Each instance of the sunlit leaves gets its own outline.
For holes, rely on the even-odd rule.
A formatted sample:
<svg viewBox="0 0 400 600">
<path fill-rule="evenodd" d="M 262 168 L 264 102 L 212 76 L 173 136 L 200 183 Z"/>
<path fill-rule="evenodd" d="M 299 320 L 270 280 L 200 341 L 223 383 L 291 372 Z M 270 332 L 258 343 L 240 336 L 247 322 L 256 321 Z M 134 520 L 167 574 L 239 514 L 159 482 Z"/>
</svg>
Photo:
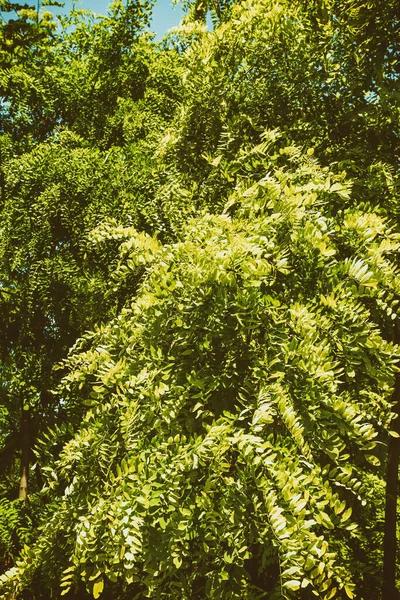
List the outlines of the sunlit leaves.
<svg viewBox="0 0 400 600">
<path fill-rule="evenodd" d="M 269 176 L 278 191 L 263 210 L 252 211 L 260 196 L 237 191 L 237 203 L 246 205 L 232 217 L 204 215 L 186 225 L 179 243 L 163 247 L 137 231 L 106 224 L 92 235 L 97 244 L 116 237 L 121 247 L 119 270 L 136 271 L 138 257 L 145 252 L 145 275 L 137 297 L 121 311 L 117 318 L 84 338 L 76 352 L 68 360 L 63 392 L 73 412 L 86 389 L 94 400 L 81 427 L 63 449 L 54 468 L 56 479 L 69 482 L 68 492 L 60 488 L 65 508 L 57 520 L 60 532 L 74 524 L 75 536 L 70 539 L 70 557 L 78 566 L 73 582 L 94 582 L 93 595 L 99 593 L 98 571 L 105 575 L 105 586 L 133 581 L 157 598 L 177 587 L 187 595 L 201 573 L 209 579 L 208 597 L 230 594 L 230 590 L 256 598 L 254 579 L 245 562 L 252 557 L 266 581 L 264 590 L 287 593 L 313 589 L 325 598 L 352 593 L 354 581 L 350 562 L 338 551 L 337 532 L 341 535 L 341 548 L 351 555 L 353 538 L 360 539 L 373 499 L 373 490 L 368 488 L 368 473 L 380 474 L 381 456 L 375 441 L 383 438 L 390 413 L 389 395 L 396 349 L 380 336 L 379 329 L 350 286 L 365 277 L 364 262 L 336 251 L 334 235 L 328 242 L 336 252 L 314 256 L 316 236 L 348 226 L 342 215 L 330 216 L 323 180 L 331 177 L 314 165 L 300 188 L 296 169 L 274 167 Z M 239 579 L 224 577 L 227 569 L 244 569 Z M 369 397 L 377 393 L 374 414 L 370 414 Z M 300 235 L 298 225 L 314 231 L 314 235 Z M 272 544 L 273 551 L 267 562 L 263 557 Z M 272 575 L 279 564 L 283 576 Z M 317 194 L 311 203 L 306 194 Z"/>
<path fill-rule="evenodd" d="M 389 208 L 398 201 L 389 140 L 368 147 L 361 141 L 374 130 L 375 101 L 363 99 L 355 88 L 360 80 L 342 11 L 314 13 L 314 8 L 283 2 L 225 3 L 214 32 L 201 25 L 206 4 L 194 3 L 188 19 L 158 50 L 136 32 L 145 19 L 145 3 L 114 4 L 113 13 L 99 23 L 78 21 L 65 38 L 57 58 L 60 72 L 41 79 L 15 72 L 2 75 L 4 83 L 41 91 L 50 102 L 57 81 L 62 130 L 51 129 L 50 139 L 15 157 L 4 141 L 4 218 L 1 248 L 4 279 L 1 298 L 12 319 L 26 305 L 26 339 L 45 339 L 33 356 L 44 357 L 46 369 L 41 372 L 34 360 L 12 375 L 18 383 L 23 370 L 33 404 L 42 373 L 63 377 L 55 392 L 58 415 L 69 421 L 39 435 L 36 451 L 44 480 L 42 512 L 35 542 L 1 581 L 18 595 L 41 575 L 46 595 L 88 592 L 92 597 L 209 599 L 319 597 L 325 600 L 377 593 L 381 555 L 379 549 L 383 469 L 391 409 L 390 398 L 399 350 L 391 341 L 396 326 L 400 292 L 397 259 L 400 241 Z M 73 342 L 72 350 L 53 375 L 52 367 Z"/>
</svg>

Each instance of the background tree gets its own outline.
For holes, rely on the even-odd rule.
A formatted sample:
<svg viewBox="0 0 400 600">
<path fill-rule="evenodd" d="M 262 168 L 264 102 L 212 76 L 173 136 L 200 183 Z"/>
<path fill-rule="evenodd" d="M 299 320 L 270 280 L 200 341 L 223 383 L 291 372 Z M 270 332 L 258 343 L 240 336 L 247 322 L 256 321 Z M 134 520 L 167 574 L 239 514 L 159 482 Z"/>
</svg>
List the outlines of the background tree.
<svg viewBox="0 0 400 600">
<path fill-rule="evenodd" d="M 134 289 L 135 282 L 104 299 L 105 285 L 115 264 L 114 251 L 96 252 L 87 242 L 87 233 L 105 218 L 114 218 L 153 230 L 158 217 L 150 211 L 145 200 L 150 191 L 152 139 L 173 113 L 177 86 L 177 75 L 172 73 L 173 51 L 166 51 L 161 57 L 146 35 L 140 39 L 138 32 L 146 22 L 144 3 L 124 8 L 116 2 L 109 17 L 96 23 L 79 12 L 63 20 L 63 29 L 47 28 L 48 38 L 35 35 L 48 21 L 40 17 L 36 22 L 27 10 L 21 12 L 12 29 L 9 21 L 3 24 L 2 34 L 7 48 L 9 39 L 18 47 L 17 31 L 25 25 L 32 36 L 23 55 L 9 50 L 11 57 L 4 69 L 8 87 L 2 88 L 3 130 L 1 137 L 2 236 L 0 245 L 1 285 L 1 392 L 3 404 L 1 431 L 1 471 L 4 478 L 4 502 L 12 502 L 4 512 L 4 547 L 4 567 L 10 564 L 9 554 L 14 555 L 22 542 L 28 539 L 7 515 L 7 511 L 28 514 L 41 512 L 35 496 L 30 497 L 32 507 L 23 509 L 13 503 L 19 483 L 21 499 L 27 500 L 29 486 L 32 493 L 42 486 L 40 461 L 35 464 L 36 476 L 29 482 L 30 466 L 34 460 L 32 448 L 38 432 L 66 419 L 62 402 L 51 394 L 60 377 L 52 369 L 82 333 L 113 312 Z M 87 119 L 77 120 L 78 110 L 95 120 L 110 121 L 103 132 Z M 129 54 L 130 71 L 116 65 L 116 54 L 122 58 Z M 30 82 L 24 92 L 14 83 L 19 76 Z M 130 170 L 133 159 L 142 165 L 140 175 Z M 117 90 L 111 105 L 111 68 Z M 98 96 L 89 93 L 95 84 L 105 89 Z M 93 80 L 83 78 L 89 61 Z M 140 98 L 147 107 L 142 111 L 135 107 Z M 156 101 L 159 108 L 164 102 L 165 110 L 153 111 Z M 102 51 L 103 62 L 94 67 Z M 34 45 L 40 43 L 40 49 L 37 53 Z M 114 55 L 113 63 L 107 53 Z"/>
</svg>

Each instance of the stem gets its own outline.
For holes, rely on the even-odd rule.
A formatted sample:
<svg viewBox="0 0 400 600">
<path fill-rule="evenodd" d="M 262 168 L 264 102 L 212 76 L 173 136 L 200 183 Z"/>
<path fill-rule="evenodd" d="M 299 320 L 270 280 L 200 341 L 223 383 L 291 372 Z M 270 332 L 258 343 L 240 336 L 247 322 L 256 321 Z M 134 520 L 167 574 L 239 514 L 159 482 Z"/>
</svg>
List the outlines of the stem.
<svg viewBox="0 0 400 600">
<path fill-rule="evenodd" d="M 25 504 L 28 502 L 29 466 L 30 466 L 31 444 L 31 419 L 30 410 L 25 410 L 22 406 L 20 430 L 21 450 L 20 476 L 19 499 L 23 500 Z"/>
</svg>

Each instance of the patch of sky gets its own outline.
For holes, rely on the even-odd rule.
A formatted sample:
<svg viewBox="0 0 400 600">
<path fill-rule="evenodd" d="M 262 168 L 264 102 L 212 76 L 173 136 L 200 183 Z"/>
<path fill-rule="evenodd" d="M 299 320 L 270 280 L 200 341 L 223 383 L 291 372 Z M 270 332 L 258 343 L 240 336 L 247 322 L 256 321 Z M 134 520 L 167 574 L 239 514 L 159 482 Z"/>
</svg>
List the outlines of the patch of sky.
<svg viewBox="0 0 400 600">
<path fill-rule="evenodd" d="M 171 0 L 158 0 L 153 9 L 152 18 L 150 28 L 156 35 L 156 39 L 161 39 L 167 32 L 170 28 L 177 26 L 180 22 L 183 16 L 182 8 L 178 5 L 173 5 Z M 74 4 L 78 7 L 85 9 L 89 9 L 98 14 L 106 14 L 110 2 L 106 0 L 83 0 L 75 3 L 69 0 L 64 3 L 66 9 Z"/>
<path fill-rule="evenodd" d="M 150 30 L 156 34 L 156 40 L 159 40 L 172 28 L 179 25 L 184 13 L 180 5 L 172 4 L 172 0 L 158 0 L 155 4 L 153 9 Z M 64 8 L 52 7 L 43 7 L 43 9 L 50 11 L 53 15 L 60 14 L 67 14 L 73 8 L 88 9 L 99 15 L 105 15 L 111 3 L 109 0 L 64 0 Z M 2 15 L 5 20 L 16 17 L 13 13 L 5 13 L 1 11 Z M 27 3 L 36 6 L 36 1 L 31 1 L 27 0 Z M 210 23 L 207 25 L 210 27 Z"/>
</svg>

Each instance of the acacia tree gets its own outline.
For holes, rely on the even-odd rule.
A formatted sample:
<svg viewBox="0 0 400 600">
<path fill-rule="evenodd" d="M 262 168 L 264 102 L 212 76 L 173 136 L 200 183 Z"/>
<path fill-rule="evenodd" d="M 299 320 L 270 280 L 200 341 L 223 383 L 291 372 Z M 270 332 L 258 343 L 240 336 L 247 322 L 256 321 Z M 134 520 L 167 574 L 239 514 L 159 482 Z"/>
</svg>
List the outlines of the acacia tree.
<svg viewBox="0 0 400 600">
<path fill-rule="evenodd" d="M 153 82 L 140 98 L 121 99 L 116 114 L 101 103 L 68 121 L 72 129 L 88 138 L 100 163 L 111 144 L 123 146 L 124 160 L 113 185 L 102 187 L 84 226 L 79 225 L 83 212 L 69 202 L 74 196 L 64 186 L 68 222 L 77 215 L 77 232 L 66 235 L 72 246 L 93 225 L 104 219 L 87 239 L 95 255 L 90 272 L 101 279 L 100 294 L 118 299 L 102 324 L 81 338 L 62 365 L 65 375 L 57 391 L 67 425 L 55 424 L 35 449 L 46 481 L 40 495 L 42 520 L 18 565 L 1 578 L 5 589 L 23 598 L 32 590 L 34 599 L 56 594 L 117 598 L 308 598 L 379 597 L 382 584 L 382 551 L 385 461 L 392 417 L 392 394 L 397 370 L 398 250 L 398 187 L 395 122 L 399 113 L 389 94 L 396 91 L 398 5 L 374 6 L 380 34 L 372 39 L 368 14 L 360 3 L 313 3 L 227 2 L 213 33 L 205 30 L 200 2 L 165 45 L 161 60 L 149 63 L 147 81 Z M 111 80 L 112 51 L 102 51 L 102 41 L 113 34 L 91 27 L 83 68 L 101 62 L 105 80 L 86 77 L 95 90 L 90 98 L 118 97 L 126 88 Z M 120 199 L 126 197 L 125 167 L 137 173 L 126 210 L 119 211 Z M 177 98 L 181 105 L 171 125 L 164 132 L 146 131 L 143 113 L 162 129 L 173 116 Z M 87 322 L 100 320 L 92 289 L 87 296 Z M 44 190 L 51 195 L 58 174 L 50 173 Z M 395 593 L 392 562 L 385 594 Z M 392 490 L 397 484 L 396 460 L 391 460 Z M 72 72 L 67 62 L 64 80 L 71 88 Z M 42 204 L 49 217 L 56 202 Z M 122 60 L 121 74 L 134 57 Z M 57 144 L 52 143 L 52 160 L 57 157 Z M 73 160 L 61 152 L 60 163 Z M 180 76 L 179 93 L 171 90 Z M 84 263 L 77 261 L 78 280 Z"/>
<path fill-rule="evenodd" d="M 115 277 L 122 280 L 149 264 L 139 296 L 127 304 L 115 320 L 83 337 L 65 365 L 70 368 L 61 388 L 69 408 L 69 422 L 84 420 L 73 437 L 58 428 L 41 443 L 41 457 L 49 457 L 47 485 L 42 493 L 54 499 L 35 546 L 25 551 L 20 568 L 8 572 L 8 582 L 21 591 L 40 573 L 40 586 L 81 589 L 82 584 L 96 597 L 163 597 L 178 593 L 183 598 L 249 598 L 297 596 L 312 597 L 313 590 L 323 598 L 375 594 L 380 587 L 380 537 L 376 525 L 384 492 L 382 462 L 389 416 L 396 347 L 383 339 L 379 321 L 388 317 L 379 306 L 391 292 L 398 294 L 396 269 L 390 257 L 397 252 L 399 242 L 382 217 L 350 207 L 341 211 L 351 191 L 347 180 L 319 167 L 315 160 L 290 148 L 268 151 L 269 137 L 258 148 L 245 147 L 231 173 L 236 173 L 237 191 L 229 200 L 222 215 L 200 217 L 189 224 L 180 243 L 164 247 L 135 230 L 102 226 L 92 236 L 96 243 L 125 238 L 121 248 L 121 265 Z M 255 155 L 265 167 L 264 177 L 249 177 Z M 51 457 L 60 438 L 66 441 L 57 461 Z"/>
</svg>

